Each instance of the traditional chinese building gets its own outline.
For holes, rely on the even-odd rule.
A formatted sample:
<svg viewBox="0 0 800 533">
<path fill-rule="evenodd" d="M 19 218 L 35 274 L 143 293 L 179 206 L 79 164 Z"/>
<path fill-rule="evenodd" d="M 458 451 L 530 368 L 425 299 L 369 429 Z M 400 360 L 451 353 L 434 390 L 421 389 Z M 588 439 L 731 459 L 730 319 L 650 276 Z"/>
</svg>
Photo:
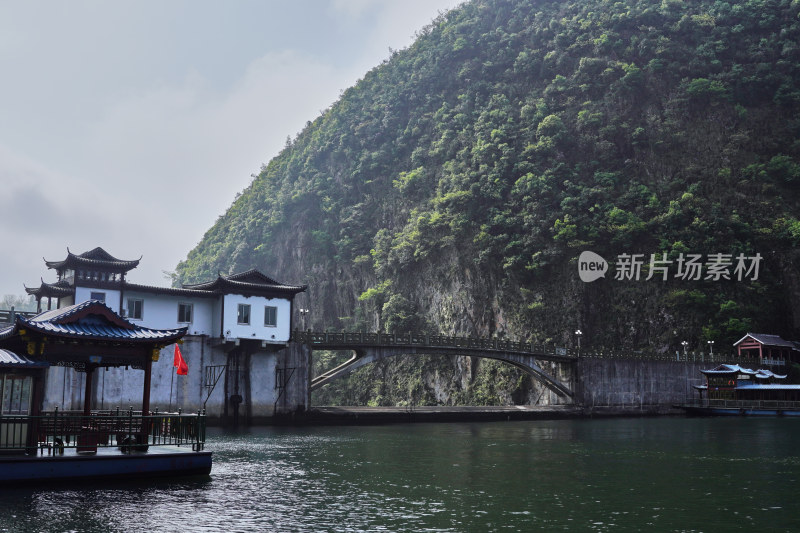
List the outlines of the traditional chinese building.
<svg viewBox="0 0 800 533">
<path fill-rule="evenodd" d="M 785 366 L 791 362 L 800 362 L 800 342 L 784 340 L 779 335 L 748 333 L 734 344 L 740 357 L 755 359 L 757 358 L 762 365 L 775 366 Z"/>
<path fill-rule="evenodd" d="M 42 311 L 42 300 L 47 298 L 47 310 L 52 309 L 54 299 L 58 308 L 90 300 L 101 301 L 129 320 L 143 326 L 163 328 L 186 327 L 190 334 L 230 340 L 251 339 L 262 341 L 266 344 L 284 345 L 289 339 L 292 328 L 293 302 L 295 295 L 305 290 L 305 286 L 288 285 L 278 282 L 255 270 L 226 276 L 220 275 L 213 280 L 180 288 L 159 287 L 129 283 L 126 278 L 128 272 L 138 266 L 140 260 L 119 260 L 99 247 L 77 256 L 68 250 L 67 257 L 60 261 L 45 261 L 47 267 L 56 271 L 58 279 L 55 283 L 43 283 L 37 288 L 26 288 L 27 292 L 36 298 L 38 310 Z"/>
<path fill-rule="evenodd" d="M 25 289 L 36 298 L 39 311 L 61 309 L 90 301 L 101 302 L 136 326 L 161 330 L 183 328 L 187 331 L 180 349 L 189 369 L 187 376 L 175 376 L 170 348 L 166 348 L 153 370 L 153 405 L 163 409 L 208 410 L 210 419 L 218 418 L 249 421 L 304 410 L 308 403 L 307 354 L 299 347 L 289 347 L 293 323 L 295 297 L 307 287 L 281 283 L 254 269 L 182 287 L 159 287 L 129 282 L 129 273 L 139 265 L 140 259 L 120 260 L 99 247 L 77 255 L 68 250 L 64 260 L 44 262 L 58 275 L 56 281 Z M 48 386 L 45 398 L 45 407 L 77 408 L 85 403 L 86 376 L 66 368 L 50 368 L 48 372 Z M 113 368 L 107 368 L 90 383 L 92 393 L 101 407 L 134 403 L 143 383 Z"/>
<path fill-rule="evenodd" d="M 700 400 L 681 406 L 689 413 L 705 415 L 730 415 L 800 416 L 800 384 L 787 383 L 787 375 L 780 375 L 766 369 L 755 370 L 732 364 L 723 364 L 714 368 L 701 371 L 707 379 L 705 384 L 692 386 L 699 392 Z"/>
</svg>

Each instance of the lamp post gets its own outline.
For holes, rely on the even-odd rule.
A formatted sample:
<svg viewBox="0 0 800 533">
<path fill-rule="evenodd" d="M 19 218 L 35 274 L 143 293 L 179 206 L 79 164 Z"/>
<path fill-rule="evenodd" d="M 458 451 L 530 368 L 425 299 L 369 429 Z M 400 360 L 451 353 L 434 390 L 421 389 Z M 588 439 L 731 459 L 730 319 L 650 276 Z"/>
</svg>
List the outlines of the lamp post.
<svg viewBox="0 0 800 533">
<path fill-rule="evenodd" d="M 707 341 L 707 342 L 709 346 L 710 354 L 710 360 L 714 361 L 713 360 L 713 349 L 714 341 L 712 340 Z"/>
<path fill-rule="evenodd" d="M 685 362 L 686 361 L 688 362 L 687 348 L 689 343 L 685 340 L 681 342 L 682 347 L 683 346 Z"/>
<path fill-rule="evenodd" d="M 578 351 L 578 357 L 582 356 L 581 355 L 581 341 L 582 331 L 579 329 L 575 331 L 576 337 L 577 335 Z"/>
<path fill-rule="evenodd" d="M 307 309 L 301 308 L 300 307 L 299 312 L 301 316 L 302 327 L 303 331 L 305 331 L 306 325 L 306 316 L 309 312 L 309 310 Z"/>
</svg>

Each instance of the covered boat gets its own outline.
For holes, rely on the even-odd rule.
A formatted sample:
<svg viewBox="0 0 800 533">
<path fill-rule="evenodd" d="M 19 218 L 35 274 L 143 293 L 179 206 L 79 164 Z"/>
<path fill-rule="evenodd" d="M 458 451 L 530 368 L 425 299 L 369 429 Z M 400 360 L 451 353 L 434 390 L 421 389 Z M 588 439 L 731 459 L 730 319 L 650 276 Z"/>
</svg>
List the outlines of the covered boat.
<svg viewBox="0 0 800 533">
<path fill-rule="evenodd" d="M 10 326 L 0 330 L 0 484 L 83 478 L 112 478 L 193 475 L 209 475 L 211 468 L 211 453 L 205 450 L 205 414 L 155 413 L 150 412 L 150 382 L 153 361 L 159 358 L 160 349 L 180 341 L 186 332 L 185 328 L 158 330 L 138 326 L 118 315 L 102 302 L 90 300 L 79 304 L 45 312 L 31 318 L 17 315 Z M 144 371 L 141 409 L 95 411 L 91 405 L 93 378 L 96 369 L 122 367 Z M 42 411 L 48 366 L 68 366 L 86 374 L 83 411 Z"/>
<path fill-rule="evenodd" d="M 735 415 L 800 416 L 800 384 L 786 383 L 787 375 L 780 375 L 766 369 L 753 370 L 734 364 L 723 364 L 708 370 L 701 370 L 706 379 L 706 384 L 694 385 L 699 394 L 699 398 L 682 406 L 686 411 L 692 414 L 719 415 Z"/>
</svg>

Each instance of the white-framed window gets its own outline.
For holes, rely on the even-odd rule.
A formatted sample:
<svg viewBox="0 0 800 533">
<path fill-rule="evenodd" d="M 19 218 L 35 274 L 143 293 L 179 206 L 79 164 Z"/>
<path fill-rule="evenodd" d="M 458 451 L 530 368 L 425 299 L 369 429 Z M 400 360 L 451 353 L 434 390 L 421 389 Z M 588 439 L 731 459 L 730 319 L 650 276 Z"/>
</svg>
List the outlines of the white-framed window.
<svg viewBox="0 0 800 533">
<path fill-rule="evenodd" d="M 250 325 L 250 312 L 251 308 L 250 304 L 238 304 L 237 319 L 238 324 L 246 325 Z"/>
<path fill-rule="evenodd" d="M 191 323 L 193 319 L 193 304 L 189 303 L 178 303 L 178 323 Z"/>
<path fill-rule="evenodd" d="M 94 292 L 94 291 L 90 293 L 90 299 L 95 300 L 102 301 L 100 302 L 105 302 L 105 298 L 106 296 L 105 292 Z"/>
<path fill-rule="evenodd" d="M 277 327 L 277 307 L 273 306 L 265 306 L 264 321 L 264 325 L 268 327 Z"/>
<path fill-rule="evenodd" d="M 127 298 L 127 317 L 131 319 L 141 320 L 143 316 L 143 300 L 136 298 Z"/>
</svg>

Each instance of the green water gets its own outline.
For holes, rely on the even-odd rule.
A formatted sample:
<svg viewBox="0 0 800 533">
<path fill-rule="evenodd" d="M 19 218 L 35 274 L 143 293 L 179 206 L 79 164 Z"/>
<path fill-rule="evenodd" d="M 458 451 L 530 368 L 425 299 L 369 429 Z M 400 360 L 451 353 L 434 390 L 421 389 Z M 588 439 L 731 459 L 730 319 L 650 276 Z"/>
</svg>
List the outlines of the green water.
<svg viewBox="0 0 800 533">
<path fill-rule="evenodd" d="M 429 424 L 359 427 L 259 428 L 237 433 L 211 430 L 208 448 L 215 452 L 211 478 L 202 480 L 108 485 L 73 484 L 54 488 L 0 489 L 0 531 L 26 532 L 285 531 L 710 531 L 743 530 L 800 531 L 800 420 L 784 419 L 663 418 L 510 422 L 470 424 Z"/>
</svg>

